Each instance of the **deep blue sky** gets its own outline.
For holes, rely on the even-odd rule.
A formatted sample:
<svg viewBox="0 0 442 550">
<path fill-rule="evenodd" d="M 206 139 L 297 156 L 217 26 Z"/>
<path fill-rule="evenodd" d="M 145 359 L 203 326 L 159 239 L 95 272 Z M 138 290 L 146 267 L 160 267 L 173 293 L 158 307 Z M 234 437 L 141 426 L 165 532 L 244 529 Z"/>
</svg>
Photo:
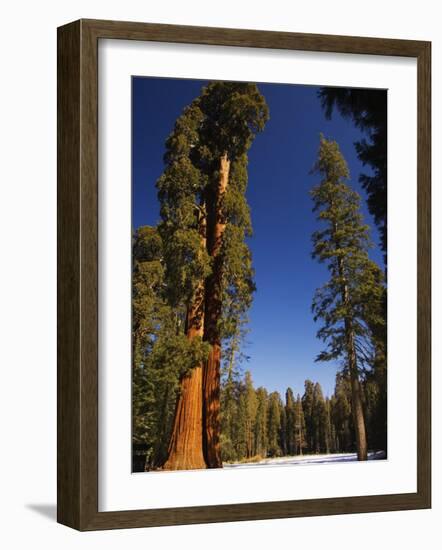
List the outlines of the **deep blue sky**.
<svg viewBox="0 0 442 550">
<path fill-rule="evenodd" d="M 305 379 L 321 382 L 325 394 L 333 394 L 337 365 L 332 363 L 314 363 L 315 356 L 322 348 L 315 335 L 319 327 L 312 319 L 311 304 L 315 289 L 327 280 L 327 269 L 311 259 L 311 234 L 317 228 L 309 191 L 319 178 L 309 173 L 316 159 L 320 132 L 338 142 L 350 168 L 351 184 L 363 197 L 361 204 L 365 220 L 372 228 L 372 238 L 377 246 L 370 255 L 382 266 L 382 256 L 378 248 L 378 233 L 366 208 L 365 195 L 358 182 L 358 175 L 365 170 L 357 158 L 353 144 L 362 134 L 348 121 L 335 112 L 331 121 L 326 120 L 317 97 L 318 87 L 280 84 L 257 84 L 266 99 L 270 112 L 270 119 L 264 131 L 256 137 L 249 153 L 249 182 L 247 197 L 251 209 L 254 234 L 249 243 L 252 252 L 257 290 L 250 313 L 249 333 L 244 351 L 251 358 L 243 367 L 251 371 L 255 386 L 265 386 L 269 391 L 278 390 L 283 396 L 287 386 L 302 394 Z M 159 207 L 154 184 L 163 171 L 164 144 L 183 108 L 198 96 L 206 81 L 133 77 L 133 227 L 156 224 L 159 219 Z"/>
</svg>

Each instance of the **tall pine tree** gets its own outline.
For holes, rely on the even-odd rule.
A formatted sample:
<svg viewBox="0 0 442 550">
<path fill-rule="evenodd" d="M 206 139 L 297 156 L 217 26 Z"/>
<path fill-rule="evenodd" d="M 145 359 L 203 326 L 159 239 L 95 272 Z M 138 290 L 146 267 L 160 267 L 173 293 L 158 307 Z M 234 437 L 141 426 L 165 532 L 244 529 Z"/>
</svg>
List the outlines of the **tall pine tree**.
<svg viewBox="0 0 442 550">
<path fill-rule="evenodd" d="M 313 234 L 313 257 L 326 264 L 330 274 L 330 280 L 316 291 L 312 307 L 316 319 L 324 322 L 317 336 L 328 345 L 317 357 L 318 362 L 341 358 L 351 383 L 351 397 L 359 460 L 367 460 L 367 438 L 360 376 L 365 367 L 371 366 L 374 352 L 370 324 L 383 322 L 381 311 L 383 290 L 380 269 L 369 259 L 368 250 L 370 243 L 368 227 L 363 224 L 360 209 L 360 197 L 348 185 L 349 173 L 347 165 L 336 142 L 327 140 L 321 135 L 318 160 L 314 169 L 321 176 L 321 182 L 311 191 L 315 211 L 322 228 Z"/>
<path fill-rule="evenodd" d="M 368 138 L 355 142 L 355 146 L 358 156 L 362 163 L 371 167 L 371 174 L 360 174 L 359 179 L 367 193 L 369 210 L 379 228 L 381 235 L 381 247 L 385 254 L 384 259 L 386 264 L 387 258 L 387 94 L 386 90 L 346 88 L 322 87 L 319 92 L 319 97 L 327 118 L 331 118 L 335 106 L 343 117 L 352 119 L 356 126 L 364 132 Z"/>
</svg>

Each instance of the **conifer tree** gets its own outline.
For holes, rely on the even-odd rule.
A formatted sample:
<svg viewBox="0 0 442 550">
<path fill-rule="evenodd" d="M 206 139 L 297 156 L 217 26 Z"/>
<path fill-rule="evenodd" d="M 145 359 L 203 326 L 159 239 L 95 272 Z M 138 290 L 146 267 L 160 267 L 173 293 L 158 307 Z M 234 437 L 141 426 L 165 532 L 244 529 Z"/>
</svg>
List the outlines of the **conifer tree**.
<svg viewBox="0 0 442 550">
<path fill-rule="evenodd" d="M 154 384 L 149 375 L 153 369 L 148 368 L 148 359 L 158 335 L 158 327 L 155 319 L 167 316 L 167 306 L 161 301 L 159 294 L 164 275 L 160 261 L 161 255 L 161 239 L 153 227 L 142 227 L 134 234 L 132 246 L 133 252 L 133 278 L 132 293 L 133 305 L 132 328 L 132 401 L 133 417 L 132 434 L 134 471 L 143 470 L 146 457 L 148 462 L 152 460 L 153 449 L 155 445 L 155 406 Z M 137 465 L 141 456 L 141 464 Z"/>
<path fill-rule="evenodd" d="M 354 429 L 352 417 L 351 400 L 351 392 L 350 383 L 347 376 L 342 373 L 337 373 L 336 377 L 335 390 L 332 400 L 332 407 L 331 414 L 332 422 L 335 428 L 337 444 L 337 450 L 340 452 L 346 452 L 354 450 Z"/>
<path fill-rule="evenodd" d="M 162 241 L 156 228 L 145 226 L 138 229 L 134 234 L 133 240 L 132 321 L 133 370 L 132 387 L 133 423 L 133 441 L 135 454 L 140 446 L 146 457 L 146 469 L 156 468 L 167 457 L 167 445 L 170 434 L 178 388 L 178 381 L 181 375 L 192 367 L 195 354 L 192 344 L 185 336 L 180 317 L 167 303 L 164 298 L 164 273 Z"/>
<path fill-rule="evenodd" d="M 267 392 L 264 387 L 260 387 L 256 390 L 257 404 L 257 409 L 255 421 L 254 432 L 255 448 L 254 455 L 263 457 L 267 456 L 268 443 L 267 434 L 267 411 L 268 397 Z"/>
<path fill-rule="evenodd" d="M 302 401 L 303 413 L 305 420 L 305 432 L 306 445 L 308 452 L 314 452 L 314 433 L 313 414 L 314 392 L 314 383 L 310 380 L 305 380 L 304 387 L 304 393 L 302 397 Z"/>
<path fill-rule="evenodd" d="M 235 367 L 235 358 L 237 351 L 236 342 L 234 340 L 229 350 L 229 354 L 224 364 L 224 374 L 221 389 L 221 436 L 220 434 L 222 461 L 232 461 L 238 458 L 236 444 L 238 429 L 238 400 L 239 374 Z"/>
<path fill-rule="evenodd" d="M 235 435 L 236 435 L 234 445 L 238 459 L 244 459 L 247 455 L 247 443 L 248 439 L 247 430 L 247 401 L 244 382 L 240 382 L 237 400 L 237 422 L 238 428 Z"/>
<path fill-rule="evenodd" d="M 334 107 L 338 110 L 343 117 L 352 119 L 357 127 L 367 135 L 368 139 L 363 139 L 354 143 L 359 158 L 364 165 L 369 165 L 372 169 L 370 174 L 361 174 L 359 179 L 368 196 L 368 208 L 380 230 L 381 236 L 381 247 L 385 254 L 384 259 L 386 264 L 387 252 L 387 94 L 386 90 L 324 87 L 319 90 L 319 97 L 327 118 L 331 118 Z"/>
<path fill-rule="evenodd" d="M 302 401 L 300 396 L 298 393 L 295 406 L 295 454 L 302 455 L 303 453 L 303 449 L 307 446 L 306 439 L 306 425 Z"/>
<path fill-rule="evenodd" d="M 278 392 L 273 392 L 269 395 L 268 402 L 267 431 L 268 447 L 268 455 L 271 457 L 275 457 L 280 456 L 281 452 L 279 443 L 280 427 L 281 418 L 280 417 L 280 397 Z"/>
<path fill-rule="evenodd" d="M 193 469 L 206 467 L 203 450 L 202 375 L 203 362 L 208 353 L 208 349 L 204 349 L 202 342 L 204 331 L 204 281 L 210 272 L 210 260 L 206 247 L 206 217 L 204 209 L 204 191 L 208 178 L 198 169 L 193 160 L 195 148 L 199 141 L 198 131 L 203 119 L 203 114 L 197 102 L 193 102 L 176 121 L 175 129 L 166 142 L 165 170 L 157 183 L 162 219 L 159 230 L 163 243 L 165 265 L 166 297 L 170 307 L 176 310 L 185 326 L 184 330 L 188 340 L 196 347 L 195 362 L 191 369 L 183 374 L 180 384 L 179 398 L 176 405 L 174 425 L 169 443 L 167 460 L 163 466 L 167 469 Z"/>
<path fill-rule="evenodd" d="M 330 432 L 330 453 L 340 453 L 340 448 L 339 441 L 337 433 L 337 423 L 335 420 L 335 412 L 337 400 L 334 394 L 329 398 L 329 410 Z"/>
<path fill-rule="evenodd" d="M 327 446 L 327 416 L 325 400 L 324 399 L 322 389 L 319 383 L 314 384 L 312 413 L 313 435 L 313 450 L 315 453 L 326 452 Z"/>
<path fill-rule="evenodd" d="M 245 197 L 247 182 L 247 153 L 257 131 L 262 130 L 268 117 L 268 109 L 255 84 L 227 82 L 215 82 L 209 84 L 176 121 L 175 127 L 166 144 L 165 171 L 157 182 L 162 220 L 159 229 L 163 238 L 168 301 L 185 319 L 185 331 L 189 340 L 193 341 L 196 353 L 194 367 L 181 378 L 180 391 L 165 469 L 187 469 L 222 466 L 219 440 L 220 434 L 220 374 L 222 342 L 236 332 L 250 304 L 254 286 L 250 252 L 245 241 L 246 236 L 251 234 L 250 216 Z"/>
<path fill-rule="evenodd" d="M 244 381 L 244 423 L 245 445 L 245 456 L 248 458 L 252 457 L 254 453 L 254 429 L 257 407 L 257 400 L 250 371 L 246 371 Z"/>
<path fill-rule="evenodd" d="M 316 361 L 342 360 L 344 370 L 350 378 L 352 410 L 356 435 L 358 460 L 367 460 L 367 438 L 360 376 L 364 368 L 370 366 L 373 355 L 373 343 L 369 326 L 373 323 L 383 323 L 381 311 L 383 288 L 380 282 L 382 276 L 379 268 L 370 260 L 367 252 L 370 243 L 367 226 L 363 225 L 360 210 L 360 197 L 348 186 L 349 170 L 336 142 L 327 140 L 321 135 L 318 161 L 314 170 L 321 175 L 321 182 L 311 191 L 315 211 L 322 228 L 313 234 L 313 257 L 327 264 L 330 274 L 330 280 L 317 290 L 312 307 L 316 320 L 322 320 L 323 324 L 317 335 L 328 345 L 317 357 Z"/>
<path fill-rule="evenodd" d="M 295 431 L 295 403 L 293 391 L 289 386 L 286 391 L 285 413 L 286 423 L 286 440 L 287 454 L 292 455 L 296 454 L 295 447 L 296 432 Z"/>
<path fill-rule="evenodd" d="M 324 436 L 325 440 L 324 443 L 325 453 L 330 453 L 335 452 L 334 447 L 334 440 L 332 432 L 331 417 L 331 410 L 330 399 L 327 397 L 325 400 L 325 421 Z"/>
<path fill-rule="evenodd" d="M 287 425 L 286 410 L 279 395 L 280 420 L 279 434 L 279 438 L 280 456 L 287 456 Z"/>
<path fill-rule="evenodd" d="M 318 94 L 327 118 L 331 118 L 334 108 L 344 117 L 351 119 L 359 129 L 363 131 L 366 137 L 354 143 L 360 161 L 371 168 L 370 173 L 361 173 L 358 179 L 367 193 L 367 202 L 370 213 L 379 229 L 381 238 L 380 242 L 384 255 L 385 273 L 387 269 L 387 94 L 386 90 L 323 87 Z M 373 414 L 370 420 L 371 443 L 375 448 L 387 450 L 387 364 L 386 360 L 387 346 L 387 290 L 385 286 L 382 304 L 382 312 L 383 322 L 381 326 L 373 327 L 373 331 L 376 342 L 376 371 L 371 377 L 370 386 Z"/>
<path fill-rule="evenodd" d="M 204 447 L 207 466 L 212 467 L 221 467 L 219 447 L 219 400 L 221 348 L 222 340 L 229 337 L 248 309 L 254 287 L 250 252 L 245 241 L 246 236 L 251 234 L 250 214 L 245 197 L 247 182 L 247 153 L 257 132 L 262 130 L 268 117 L 268 110 L 265 101 L 254 84 L 220 82 L 209 85 L 200 97 L 200 104 L 205 117 L 200 129 L 201 142 L 203 146 L 200 150 L 200 167 L 207 175 L 209 182 L 205 190 L 207 221 L 207 249 L 212 262 L 212 269 L 205 283 L 205 317 L 204 338 L 210 345 L 209 356 L 204 368 L 203 391 Z"/>
</svg>

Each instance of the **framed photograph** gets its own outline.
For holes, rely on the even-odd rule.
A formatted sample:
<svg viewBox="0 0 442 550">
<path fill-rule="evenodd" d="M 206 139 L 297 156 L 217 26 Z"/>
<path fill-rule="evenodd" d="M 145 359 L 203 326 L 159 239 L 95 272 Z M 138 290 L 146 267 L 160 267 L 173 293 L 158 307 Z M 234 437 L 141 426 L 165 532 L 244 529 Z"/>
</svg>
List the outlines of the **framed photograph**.
<svg viewBox="0 0 442 550">
<path fill-rule="evenodd" d="M 429 42 L 90 20 L 80 20 L 58 28 L 58 522 L 80 530 L 91 530 L 429 508 L 431 504 L 431 471 L 430 274 L 431 46 Z"/>
</svg>

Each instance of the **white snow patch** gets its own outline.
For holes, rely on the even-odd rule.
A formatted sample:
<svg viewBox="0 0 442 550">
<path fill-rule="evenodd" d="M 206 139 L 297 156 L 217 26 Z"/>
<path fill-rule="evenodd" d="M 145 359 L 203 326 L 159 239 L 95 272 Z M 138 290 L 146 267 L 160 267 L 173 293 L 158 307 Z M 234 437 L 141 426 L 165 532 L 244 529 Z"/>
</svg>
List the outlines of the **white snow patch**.
<svg viewBox="0 0 442 550">
<path fill-rule="evenodd" d="M 283 465 L 281 466 L 294 465 L 323 464 L 352 461 L 357 461 L 357 453 L 340 453 L 338 454 L 326 454 L 306 455 L 264 459 L 258 462 L 227 463 L 223 463 L 223 468 L 234 468 Z M 386 454 L 384 451 L 368 452 L 368 460 L 380 460 L 386 458 Z"/>
</svg>

